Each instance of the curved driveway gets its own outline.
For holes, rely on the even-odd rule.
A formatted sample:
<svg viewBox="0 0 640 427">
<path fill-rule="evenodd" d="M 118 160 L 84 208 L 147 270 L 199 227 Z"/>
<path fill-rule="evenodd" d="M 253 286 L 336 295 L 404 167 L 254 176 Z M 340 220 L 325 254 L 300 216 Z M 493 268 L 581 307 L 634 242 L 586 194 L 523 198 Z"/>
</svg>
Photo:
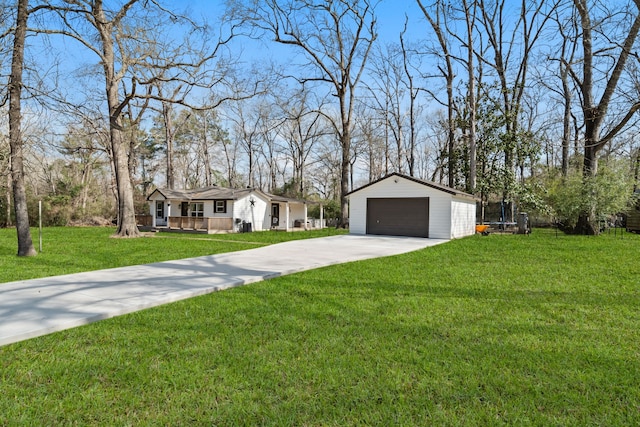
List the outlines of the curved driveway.
<svg viewBox="0 0 640 427">
<path fill-rule="evenodd" d="M 447 240 L 385 236 L 341 235 L 328 237 L 292 241 L 248 250 L 180 260 L 88 272 L 0 284 L 0 346 L 34 337 L 159 305 L 292 273 L 330 265 L 409 252 L 442 243 Z"/>
</svg>

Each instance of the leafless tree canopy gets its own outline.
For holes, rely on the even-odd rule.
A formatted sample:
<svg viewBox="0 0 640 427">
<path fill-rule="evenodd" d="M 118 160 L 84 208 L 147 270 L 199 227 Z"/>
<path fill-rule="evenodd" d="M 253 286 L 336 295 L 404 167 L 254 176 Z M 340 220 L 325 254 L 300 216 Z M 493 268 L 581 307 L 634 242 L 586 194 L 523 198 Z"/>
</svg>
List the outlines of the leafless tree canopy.
<svg viewBox="0 0 640 427">
<path fill-rule="evenodd" d="M 638 184 L 640 146 L 636 141 L 640 88 L 638 51 L 639 1 L 606 2 L 601 0 L 540 0 L 523 2 L 470 0 L 438 0 L 395 3 L 373 0 L 232 0 L 204 20 L 200 15 L 211 11 L 185 10 L 160 0 L 105 2 L 98 0 L 17 1 L 0 3 L 0 75 L 5 81 L 0 94 L 6 117 L 0 140 L 0 225 L 16 224 L 21 231 L 33 218 L 31 197 L 44 198 L 45 213 L 53 224 L 116 219 L 118 236 L 138 236 L 135 215 L 149 210 L 145 198 L 154 187 L 255 186 L 271 192 L 324 201 L 341 226 L 348 222 L 347 192 L 393 171 L 437 181 L 481 197 L 479 220 L 512 220 L 517 211 L 536 212 L 550 222 L 558 219 L 575 232 L 598 233 L 598 218 L 625 210 Z M 30 237 L 19 231 L 20 253 L 30 253 Z M 17 55 L 24 33 L 24 56 Z M 388 21 L 391 7 L 397 22 Z"/>
</svg>

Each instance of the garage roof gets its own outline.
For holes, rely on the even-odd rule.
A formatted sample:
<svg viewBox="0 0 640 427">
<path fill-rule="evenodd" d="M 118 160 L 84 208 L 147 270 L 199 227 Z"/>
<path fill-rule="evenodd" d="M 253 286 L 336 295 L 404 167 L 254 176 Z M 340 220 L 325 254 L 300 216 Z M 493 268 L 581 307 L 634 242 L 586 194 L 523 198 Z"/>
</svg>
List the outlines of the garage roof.
<svg viewBox="0 0 640 427">
<path fill-rule="evenodd" d="M 477 200 L 479 199 L 475 196 L 467 193 L 453 188 L 430 181 L 428 181 L 417 178 L 394 172 L 381 178 L 352 191 L 347 194 L 348 196 L 359 191 L 376 184 L 379 182 L 395 176 L 401 178 L 412 181 L 425 186 L 459 197 L 465 197 Z"/>
</svg>

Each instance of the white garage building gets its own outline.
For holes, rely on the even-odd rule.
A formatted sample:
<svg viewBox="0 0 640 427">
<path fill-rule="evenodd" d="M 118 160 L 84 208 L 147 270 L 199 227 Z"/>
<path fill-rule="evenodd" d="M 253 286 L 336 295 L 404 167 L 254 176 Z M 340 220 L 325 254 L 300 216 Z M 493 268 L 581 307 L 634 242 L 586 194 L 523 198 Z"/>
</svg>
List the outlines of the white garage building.
<svg viewBox="0 0 640 427">
<path fill-rule="evenodd" d="M 476 203 L 478 199 L 474 196 L 446 186 L 396 173 L 393 173 L 348 193 L 350 204 L 349 222 L 350 233 L 359 234 L 393 235 L 447 239 L 464 237 L 475 233 L 476 213 Z"/>
</svg>

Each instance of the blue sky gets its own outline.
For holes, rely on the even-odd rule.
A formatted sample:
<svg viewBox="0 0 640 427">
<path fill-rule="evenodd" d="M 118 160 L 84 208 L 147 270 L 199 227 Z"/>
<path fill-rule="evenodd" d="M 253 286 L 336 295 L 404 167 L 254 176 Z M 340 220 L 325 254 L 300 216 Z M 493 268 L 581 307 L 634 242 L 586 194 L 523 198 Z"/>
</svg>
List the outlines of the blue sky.
<svg viewBox="0 0 640 427">
<path fill-rule="evenodd" d="M 96 80 L 78 78 L 78 73 L 85 73 L 99 68 L 97 56 L 89 52 L 77 42 L 60 36 L 54 36 L 47 40 L 41 37 L 30 37 L 28 55 L 42 64 L 55 64 L 50 72 L 53 77 L 58 71 L 60 75 L 54 84 L 66 95 L 67 99 L 73 99 L 76 92 L 90 93 L 92 91 L 104 91 L 100 79 Z M 415 0 L 382 0 L 376 7 L 378 40 L 381 46 L 387 43 L 397 43 L 405 21 L 405 13 L 410 17 L 408 40 L 421 39 L 429 32 L 421 12 L 416 4 Z M 284 46 L 268 40 L 259 41 L 240 38 L 234 41 L 235 54 L 242 48 L 241 61 L 248 65 L 255 61 L 271 57 L 278 59 L 280 63 L 287 63 L 281 59 L 295 56 L 300 51 L 290 46 Z M 186 9 L 195 17 L 206 18 L 214 27 L 224 11 L 224 1 L 216 0 L 173 0 L 170 4 L 177 12 Z"/>
<path fill-rule="evenodd" d="M 428 29 L 422 13 L 414 0 L 382 0 L 376 8 L 378 39 L 382 45 L 393 42 L 397 43 L 405 22 L 405 15 L 409 17 L 408 40 L 416 40 L 424 37 Z M 201 16 L 207 18 L 211 23 L 215 22 L 224 10 L 224 2 L 216 0 L 173 0 L 172 5 L 180 5 L 191 12 L 196 17 Z M 242 44 L 246 54 L 251 56 L 252 52 L 264 54 L 265 48 L 271 51 L 281 52 L 281 48 L 272 43 L 251 42 L 243 39 Z"/>
</svg>

